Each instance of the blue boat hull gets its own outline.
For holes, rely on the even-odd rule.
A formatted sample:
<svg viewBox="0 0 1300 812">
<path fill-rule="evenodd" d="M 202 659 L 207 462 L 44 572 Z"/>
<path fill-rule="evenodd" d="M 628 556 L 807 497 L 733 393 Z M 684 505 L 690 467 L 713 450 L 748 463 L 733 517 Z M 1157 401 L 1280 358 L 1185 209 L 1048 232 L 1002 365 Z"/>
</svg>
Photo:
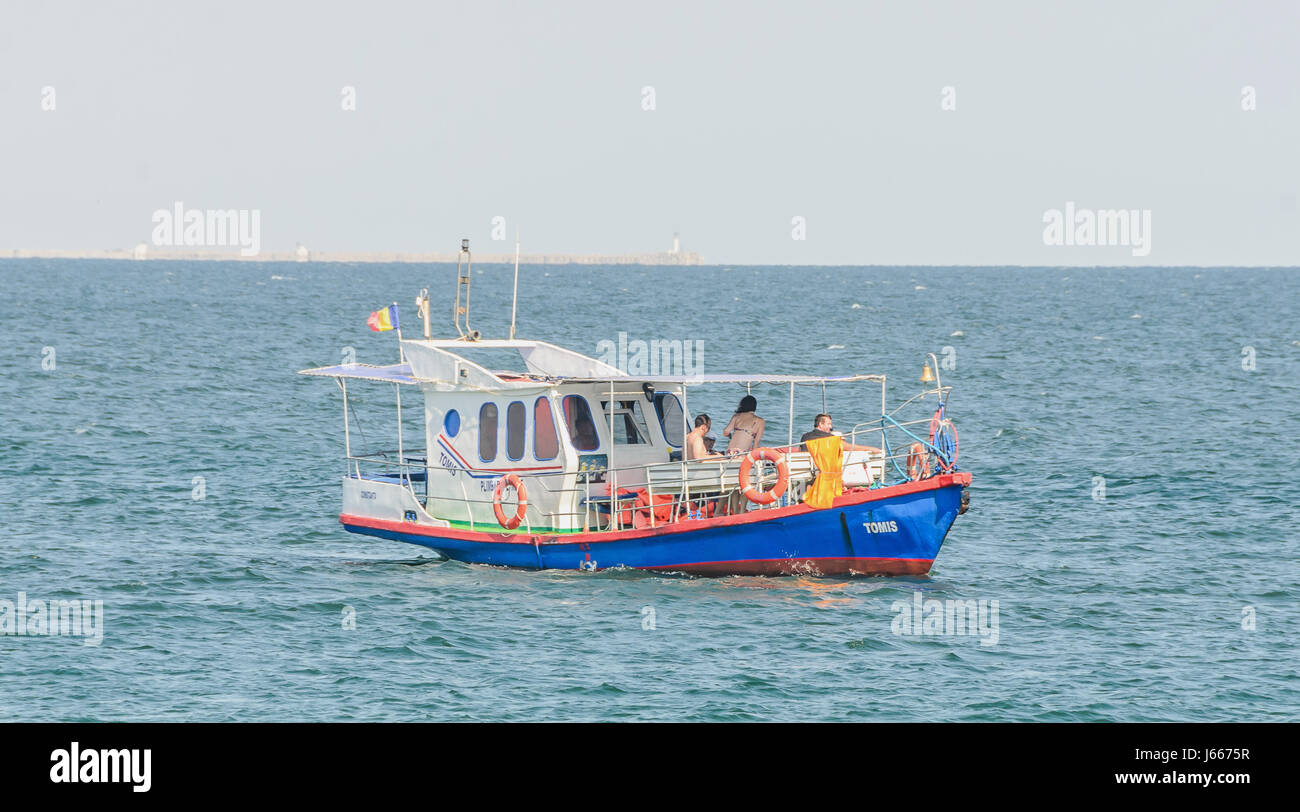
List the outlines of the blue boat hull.
<svg viewBox="0 0 1300 812">
<path fill-rule="evenodd" d="M 970 481 L 970 473 L 958 473 L 876 490 L 851 491 L 836 499 L 831 508 L 816 510 L 800 505 L 704 520 L 681 521 L 659 527 L 613 532 L 546 534 L 476 532 L 343 515 L 339 520 L 352 532 L 426 546 L 450 558 L 466 562 L 533 569 L 604 569 L 617 567 L 709 575 L 914 575 L 928 572 L 962 505 L 962 491 Z"/>
</svg>

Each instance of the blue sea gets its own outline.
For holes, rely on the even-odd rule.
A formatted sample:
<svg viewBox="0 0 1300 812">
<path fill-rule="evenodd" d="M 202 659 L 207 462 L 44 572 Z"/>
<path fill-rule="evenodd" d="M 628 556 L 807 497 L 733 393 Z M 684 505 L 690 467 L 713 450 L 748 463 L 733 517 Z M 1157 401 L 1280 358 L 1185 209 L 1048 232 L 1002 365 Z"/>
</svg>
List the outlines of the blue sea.
<svg viewBox="0 0 1300 812">
<path fill-rule="evenodd" d="M 926 578 L 695 578 L 624 572 L 525 572 L 439 561 L 424 548 L 348 534 L 339 526 L 343 415 L 336 385 L 295 372 L 344 360 L 394 362 L 395 338 L 365 329 L 368 312 L 396 300 L 412 333 L 416 292 L 430 287 L 436 332 L 451 332 L 454 265 L 0 260 L 0 554 L 0 605 L 63 600 L 102 601 L 102 636 L 0 635 L 0 719 L 90 721 L 567 720 L 1128 721 L 1295 720 L 1300 714 L 1300 529 L 1294 473 L 1300 449 L 1300 269 L 994 268 L 523 267 L 520 274 L 519 333 L 595 354 L 600 340 L 700 340 L 704 372 L 887 373 L 892 404 L 918 391 L 924 353 L 937 353 L 960 438 L 960 467 L 973 472 L 971 511 L 959 518 Z M 901 634 L 895 618 L 920 592 L 922 599 L 998 602 L 996 643 L 975 635 Z M 492 338 L 508 330 L 511 268 L 475 265 L 472 326 Z M 876 389 L 847 384 L 828 388 L 827 405 L 840 428 L 879 411 Z M 392 433 L 390 386 L 356 392 L 370 447 Z M 691 391 L 691 410 L 727 416 L 743 391 L 725 386 Z M 787 436 L 786 391 L 755 389 L 770 436 Z M 823 408 L 819 390 L 799 391 L 795 435 Z M 407 392 L 408 427 L 419 418 Z"/>
</svg>

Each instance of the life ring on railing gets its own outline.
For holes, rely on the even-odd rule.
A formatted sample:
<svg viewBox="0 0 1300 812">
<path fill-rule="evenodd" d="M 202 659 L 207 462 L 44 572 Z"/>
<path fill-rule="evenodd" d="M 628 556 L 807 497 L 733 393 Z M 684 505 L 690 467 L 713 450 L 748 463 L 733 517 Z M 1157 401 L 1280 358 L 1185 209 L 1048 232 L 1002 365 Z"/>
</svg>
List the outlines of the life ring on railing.
<svg viewBox="0 0 1300 812">
<path fill-rule="evenodd" d="M 520 477 L 513 473 L 507 473 L 496 485 L 493 498 L 493 506 L 495 515 L 499 523 L 504 529 L 512 530 L 518 527 L 524 519 L 527 507 L 526 489 Z M 506 485 L 514 487 L 518 498 L 518 504 L 514 516 L 508 521 L 502 508 L 502 499 Z"/>
<path fill-rule="evenodd" d="M 739 467 L 739 488 L 752 503 L 763 505 L 774 503 L 786 490 L 789 479 L 788 465 L 782 455 L 774 449 L 765 447 L 751 450 L 742 461 Z M 754 464 L 761 460 L 766 460 L 775 464 L 777 468 L 777 482 L 771 490 L 759 491 L 750 484 L 750 473 Z"/>
<path fill-rule="evenodd" d="M 928 477 L 930 473 L 930 463 L 928 455 L 923 444 L 918 442 L 910 445 L 906 460 L 907 475 L 910 480 L 915 481 Z"/>
</svg>

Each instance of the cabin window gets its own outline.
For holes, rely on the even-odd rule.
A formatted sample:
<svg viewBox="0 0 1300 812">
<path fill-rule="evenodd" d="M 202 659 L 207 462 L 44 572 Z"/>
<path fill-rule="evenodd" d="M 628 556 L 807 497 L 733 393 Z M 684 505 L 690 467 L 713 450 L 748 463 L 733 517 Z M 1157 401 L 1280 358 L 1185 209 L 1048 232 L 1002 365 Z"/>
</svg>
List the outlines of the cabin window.
<svg viewBox="0 0 1300 812">
<path fill-rule="evenodd" d="M 517 401 L 509 404 L 507 411 L 507 455 L 510 460 L 520 460 L 524 455 L 526 431 L 526 406 L 521 402 Z"/>
<path fill-rule="evenodd" d="M 568 432 L 575 449 L 579 451 L 588 451 L 595 450 L 600 445 L 595 425 L 586 399 L 578 395 L 567 395 L 563 401 L 563 406 Z"/>
<path fill-rule="evenodd" d="M 549 399 L 545 397 L 540 397 L 535 401 L 534 412 L 534 452 L 536 460 L 543 461 L 555 459 L 558 455 L 558 438 L 556 434 L 551 405 Z"/>
<path fill-rule="evenodd" d="M 479 419 L 479 454 L 481 461 L 488 462 L 494 461 L 497 455 L 498 435 L 498 409 L 496 404 L 488 402 L 481 407 Z"/>
<path fill-rule="evenodd" d="M 458 434 L 460 426 L 460 418 L 457 410 L 451 409 L 446 414 L 444 418 L 444 431 L 448 437 L 453 438 Z"/>
<path fill-rule="evenodd" d="M 657 393 L 654 402 L 659 422 L 664 435 L 668 443 L 674 447 L 680 447 L 684 433 L 685 420 L 681 404 L 676 395 L 669 393 Z"/>
<path fill-rule="evenodd" d="M 613 422 L 613 439 L 615 445 L 647 444 L 650 442 L 648 428 L 642 413 L 639 399 L 616 401 Z M 601 404 L 607 419 L 609 414 L 609 401 L 602 401 Z"/>
</svg>

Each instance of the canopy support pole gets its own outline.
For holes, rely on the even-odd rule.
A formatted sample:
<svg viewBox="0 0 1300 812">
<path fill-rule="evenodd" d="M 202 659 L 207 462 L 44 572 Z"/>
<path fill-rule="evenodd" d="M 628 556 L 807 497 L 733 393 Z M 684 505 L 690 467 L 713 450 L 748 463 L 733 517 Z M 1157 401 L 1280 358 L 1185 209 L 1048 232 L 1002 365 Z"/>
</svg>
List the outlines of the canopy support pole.
<svg viewBox="0 0 1300 812">
<path fill-rule="evenodd" d="M 681 384 L 683 421 L 682 434 L 681 464 L 682 468 L 682 484 L 683 490 L 679 507 L 690 511 L 686 506 L 689 500 L 689 485 L 687 461 L 688 457 L 688 448 L 687 441 L 689 432 L 693 427 L 688 428 L 692 422 L 688 408 L 687 393 L 687 385 Z"/>
<path fill-rule="evenodd" d="M 621 518 L 621 510 L 616 515 L 615 508 L 617 497 L 617 472 L 614 468 L 614 450 L 615 446 L 614 429 L 615 401 L 614 402 L 615 386 L 614 380 L 611 379 L 608 405 L 609 423 L 609 443 L 607 459 L 607 470 L 609 474 L 609 482 L 608 486 L 611 512 L 611 525 L 618 529 L 622 529 Z"/>
<path fill-rule="evenodd" d="M 350 442 L 349 407 L 346 380 L 342 378 L 337 378 L 342 391 L 343 406 L 345 425 L 345 458 L 351 459 Z"/>
<path fill-rule="evenodd" d="M 397 419 L 398 459 L 399 467 L 399 476 L 403 474 L 404 457 L 401 402 L 400 384 L 395 384 Z"/>
<path fill-rule="evenodd" d="M 789 421 L 788 446 L 793 446 L 794 416 L 794 399 L 795 385 L 792 380 L 790 384 L 789 403 Z"/>
</svg>

